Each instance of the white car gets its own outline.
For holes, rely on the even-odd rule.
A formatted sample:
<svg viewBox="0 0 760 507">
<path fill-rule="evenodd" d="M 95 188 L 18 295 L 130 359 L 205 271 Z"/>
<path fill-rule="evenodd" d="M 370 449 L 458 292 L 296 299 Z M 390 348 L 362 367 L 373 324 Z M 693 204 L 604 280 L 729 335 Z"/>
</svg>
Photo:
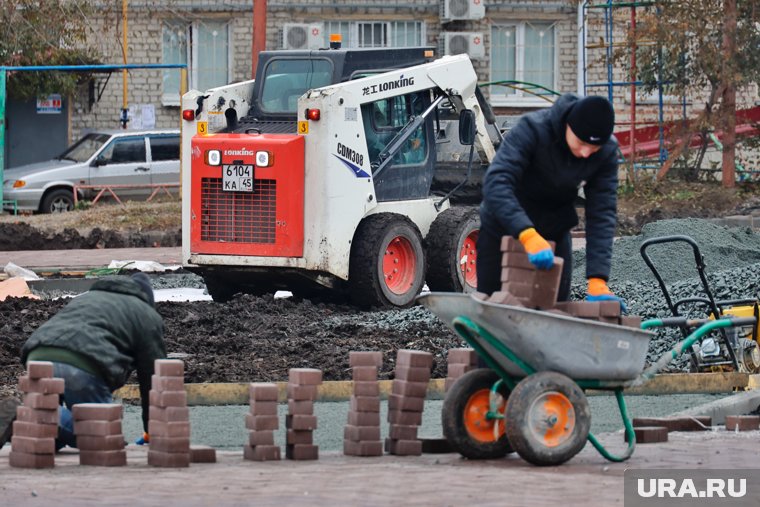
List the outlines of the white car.
<svg viewBox="0 0 760 507">
<path fill-rule="evenodd" d="M 4 210 L 35 211 L 46 213 L 71 211 L 74 205 L 73 185 L 141 185 L 134 188 L 114 190 L 120 199 L 146 199 L 153 191 L 149 184 L 179 183 L 180 166 L 179 159 L 179 130 L 160 130 L 142 131 L 115 130 L 90 132 L 58 157 L 51 160 L 8 169 L 4 172 L 3 191 Z M 81 189 L 77 198 L 91 198 L 97 190 Z"/>
</svg>

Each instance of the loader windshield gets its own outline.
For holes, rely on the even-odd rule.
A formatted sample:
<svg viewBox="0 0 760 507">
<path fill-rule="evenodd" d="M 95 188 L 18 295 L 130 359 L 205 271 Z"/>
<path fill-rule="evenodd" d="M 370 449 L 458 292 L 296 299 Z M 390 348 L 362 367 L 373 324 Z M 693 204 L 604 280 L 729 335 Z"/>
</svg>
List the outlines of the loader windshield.
<svg viewBox="0 0 760 507">
<path fill-rule="evenodd" d="M 291 114 L 296 112 L 298 98 L 310 89 L 331 85 L 333 69 L 332 62 L 326 59 L 304 59 L 284 58 L 282 59 L 274 59 L 266 65 L 260 100 L 261 109 L 268 113 L 287 113 Z"/>
</svg>

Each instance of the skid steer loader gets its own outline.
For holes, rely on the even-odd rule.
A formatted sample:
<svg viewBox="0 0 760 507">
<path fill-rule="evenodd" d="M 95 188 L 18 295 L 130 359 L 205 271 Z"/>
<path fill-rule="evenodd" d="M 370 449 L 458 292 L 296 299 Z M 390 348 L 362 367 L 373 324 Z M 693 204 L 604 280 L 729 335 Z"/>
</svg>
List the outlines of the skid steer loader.
<svg viewBox="0 0 760 507">
<path fill-rule="evenodd" d="M 476 284 L 475 262 L 479 217 L 476 207 L 451 207 L 450 198 L 456 188 L 444 195 L 431 195 L 431 184 L 438 168 L 437 149 L 442 143 L 461 142 L 464 151 L 458 165 L 464 185 L 474 166 L 486 167 L 495 154 L 495 144 L 486 128 L 491 123 L 498 143 L 502 137 L 490 109 L 477 88 L 476 74 L 467 55 L 447 56 L 433 61 L 430 48 L 338 49 L 315 51 L 262 51 L 255 80 L 201 92 L 189 91 L 182 99 L 183 266 L 202 275 L 214 300 L 225 300 L 238 292 L 261 294 L 283 289 L 304 295 L 326 289 L 348 295 L 352 303 L 366 307 L 409 307 L 426 282 L 432 291 L 473 291 Z M 442 123 L 459 121 L 459 139 L 441 139 Z"/>
</svg>

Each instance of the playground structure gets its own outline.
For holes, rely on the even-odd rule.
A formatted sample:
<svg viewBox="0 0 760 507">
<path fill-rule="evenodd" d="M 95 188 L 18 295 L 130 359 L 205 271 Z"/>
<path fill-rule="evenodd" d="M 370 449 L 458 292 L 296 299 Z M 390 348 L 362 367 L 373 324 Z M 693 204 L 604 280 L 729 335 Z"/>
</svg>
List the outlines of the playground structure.
<svg viewBox="0 0 760 507">
<path fill-rule="evenodd" d="M 615 134 L 620 144 L 621 157 L 631 169 L 631 177 L 641 168 L 660 173 L 671 156 L 680 156 L 685 148 L 698 148 L 703 152 L 709 147 L 722 152 L 723 131 L 697 132 L 691 127 L 695 120 L 690 117 L 688 97 L 669 97 L 661 66 L 657 71 L 656 81 L 646 83 L 637 77 L 637 43 L 629 41 L 621 27 L 625 23 L 631 32 L 636 30 L 638 11 L 643 8 L 656 8 L 656 1 L 621 1 L 605 0 L 597 2 L 585 0 L 579 10 L 580 31 L 579 39 L 582 74 L 582 91 L 587 94 L 605 94 L 618 111 L 618 128 Z M 736 133 L 737 141 L 760 136 L 760 105 L 736 110 Z M 760 168 L 746 168 L 737 162 L 737 174 L 740 179 L 757 178 Z M 629 69 L 627 73 L 616 63 L 615 51 L 619 48 L 626 52 Z M 655 89 L 654 94 L 642 99 L 644 87 Z M 589 43 L 589 34 L 604 33 L 593 43 Z M 596 23 L 593 30 L 589 29 L 590 23 Z"/>
</svg>

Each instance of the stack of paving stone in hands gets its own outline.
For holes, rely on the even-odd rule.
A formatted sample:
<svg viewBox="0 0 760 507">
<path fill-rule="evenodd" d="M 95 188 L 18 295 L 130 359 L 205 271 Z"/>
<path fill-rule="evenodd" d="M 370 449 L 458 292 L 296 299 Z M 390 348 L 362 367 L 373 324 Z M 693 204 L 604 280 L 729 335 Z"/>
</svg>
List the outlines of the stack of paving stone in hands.
<svg viewBox="0 0 760 507">
<path fill-rule="evenodd" d="M 250 383 L 249 388 L 249 403 L 250 413 L 246 415 L 246 420 L 245 424 L 248 431 L 248 441 L 244 448 L 244 459 L 254 461 L 272 461 L 281 459 L 280 447 L 274 444 L 274 430 L 279 429 L 278 408 L 278 389 L 275 383 Z"/>
<path fill-rule="evenodd" d="M 105 466 L 126 466 L 127 460 L 124 436 L 122 430 L 123 406 L 119 404 L 91 403 L 73 405 L 74 431 L 80 453 L 80 465 Z"/>
<path fill-rule="evenodd" d="M 433 364 L 432 354 L 421 351 L 399 349 L 397 355 L 395 373 L 391 393 L 388 400 L 388 420 L 390 424 L 389 435 L 385 442 L 385 449 L 388 453 L 398 455 L 422 455 L 422 443 L 417 437 L 418 428 L 422 421 L 422 416 L 427 388 Z"/>
<path fill-rule="evenodd" d="M 150 443 L 148 453 L 148 464 L 157 467 L 188 467 L 190 463 L 190 434 L 189 411 L 187 407 L 187 397 L 184 387 L 184 363 L 180 360 L 155 360 L 150 395 L 149 424 Z"/>
<path fill-rule="evenodd" d="M 348 423 L 344 429 L 344 454 L 355 456 L 383 456 L 383 445 L 380 432 L 380 404 L 378 376 L 378 371 L 382 364 L 382 352 L 376 351 L 351 351 L 349 355 L 349 365 L 352 369 L 353 381 L 353 394 L 350 400 L 350 410 L 348 414 Z"/>
<path fill-rule="evenodd" d="M 446 393 L 459 377 L 472 370 L 477 368 L 477 355 L 473 349 L 469 348 L 456 348 L 448 350 L 447 359 L 447 376 L 444 382 L 445 391 Z"/>
<path fill-rule="evenodd" d="M 26 468 L 48 468 L 54 466 L 55 442 L 58 433 L 59 413 L 59 395 L 64 392 L 64 379 L 53 378 L 53 366 L 52 362 L 30 361 L 27 365 L 27 374 L 19 378 L 19 390 L 24 393 L 23 405 L 16 408 L 17 419 L 13 423 L 9 463 L 11 467 Z"/>
<path fill-rule="evenodd" d="M 318 386 L 322 383 L 322 371 L 317 369 L 303 368 L 291 368 L 289 372 L 289 381 L 287 386 L 288 410 L 286 417 L 286 458 L 296 460 L 318 460 L 318 446 L 313 443 L 313 432 L 317 427 L 317 419 L 313 412 L 314 403 L 316 399 Z"/>
</svg>

